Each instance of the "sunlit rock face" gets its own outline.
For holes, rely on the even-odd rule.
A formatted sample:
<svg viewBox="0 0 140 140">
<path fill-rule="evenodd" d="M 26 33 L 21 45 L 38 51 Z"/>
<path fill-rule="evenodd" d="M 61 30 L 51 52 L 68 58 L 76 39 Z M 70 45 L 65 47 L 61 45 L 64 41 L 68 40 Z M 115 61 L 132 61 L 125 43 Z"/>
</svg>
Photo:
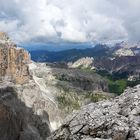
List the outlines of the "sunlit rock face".
<svg viewBox="0 0 140 140">
<path fill-rule="evenodd" d="M 128 48 L 122 48 L 118 50 L 113 54 L 116 56 L 120 56 L 118 57 L 125 56 L 135 56 L 134 52 L 130 49 Z"/>
<path fill-rule="evenodd" d="M 0 76 L 1 80 L 2 80 L 6 79 L 11 81 L 17 83 L 21 84 L 27 82 L 29 78 L 29 73 L 27 64 L 30 63 L 30 56 L 28 52 L 21 48 L 18 48 L 9 38 L 5 33 L 0 32 Z"/>
<path fill-rule="evenodd" d="M 71 68 L 76 68 L 80 67 L 87 68 L 91 67 L 92 63 L 93 65 L 94 58 L 92 57 L 84 57 L 80 59 L 79 59 L 73 63 L 68 63 L 68 67 Z"/>
</svg>

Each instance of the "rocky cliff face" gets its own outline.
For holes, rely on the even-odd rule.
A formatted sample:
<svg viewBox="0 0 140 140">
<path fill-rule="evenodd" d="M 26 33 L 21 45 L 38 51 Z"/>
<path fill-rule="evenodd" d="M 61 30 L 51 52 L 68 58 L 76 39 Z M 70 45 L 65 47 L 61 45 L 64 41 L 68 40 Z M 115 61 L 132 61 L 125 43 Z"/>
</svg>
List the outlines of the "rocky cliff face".
<svg viewBox="0 0 140 140">
<path fill-rule="evenodd" d="M 57 108 L 47 97 L 43 94 L 41 89 L 40 88 L 30 76 L 29 69 L 28 71 L 29 66 L 28 65 L 30 62 L 30 55 L 23 49 L 17 47 L 9 38 L 5 33 L 0 33 L 0 89 L 0 140 L 46 140 L 46 139 L 50 134 L 51 128 L 49 120 L 51 113 L 48 111 L 53 110 L 53 112 L 55 112 L 53 116 L 57 116 L 55 115 Z"/>
<path fill-rule="evenodd" d="M 6 79 L 7 80 L 11 80 L 13 82 L 22 84 L 23 83 L 27 82 L 29 78 L 29 73 L 27 64 L 30 62 L 30 54 L 29 56 L 28 52 L 21 48 L 18 48 L 8 37 L 5 33 L 0 33 L 0 79 L 2 80 Z"/>
<path fill-rule="evenodd" d="M 53 133 L 52 136 L 47 140 L 59 140 L 57 139 L 64 140 L 105 140 L 103 139 L 110 140 L 139 140 L 140 138 L 140 126 L 139 128 L 140 122 L 140 85 L 138 85 L 138 86 L 132 89 L 127 89 L 122 95 L 118 97 L 113 100 L 109 100 L 98 102 L 99 103 L 90 104 L 84 107 L 79 111 L 75 112 L 71 115 L 67 117 L 66 122 L 62 125 L 60 129 Z"/>
</svg>

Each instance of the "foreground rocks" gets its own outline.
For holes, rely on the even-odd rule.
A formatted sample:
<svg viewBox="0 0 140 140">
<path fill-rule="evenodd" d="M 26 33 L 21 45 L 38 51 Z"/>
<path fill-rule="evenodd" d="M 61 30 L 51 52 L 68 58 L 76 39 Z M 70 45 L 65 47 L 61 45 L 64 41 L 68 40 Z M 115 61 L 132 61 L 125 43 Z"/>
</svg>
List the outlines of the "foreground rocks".
<svg viewBox="0 0 140 140">
<path fill-rule="evenodd" d="M 0 140 L 46 140 L 47 137 L 50 136 L 52 130 L 57 129 L 60 124 L 60 120 L 61 120 L 58 107 L 56 106 L 55 102 L 52 102 L 47 94 L 42 91 L 37 83 L 32 79 L 27 83 L 22 85 L 18 84 L 11 83 L 7 81 L 4 82 L 4 81 L 0 83 Z"/>
<path fill-rule="evenodd" d="M 37 115 L 33 109 L 26 106 L 26 104 L 20 100 L 16 91 L 14 87 L 0 86 L 0 140 L 44 140 L 50 135 L 49 120 L 48 122 L 49 118 L 47 112 L 44 111 L 42 115 Z"/>
<path fill-rule="evenodd" d="M 105 140 L 103 139 L 112 140 L 139 140 L 140 138 L 140 85 L 132 89 L 128 89 L 120 96 L 111 101 L 107 100 L 96 103 L 90 104 L 84 107 L 79 111 L 73 113 L 72 115 L 68 116 L 64 124 L 58 130 L 54 132 L 50 138 L 47 139 L 50 140 Z"/>
</svg>

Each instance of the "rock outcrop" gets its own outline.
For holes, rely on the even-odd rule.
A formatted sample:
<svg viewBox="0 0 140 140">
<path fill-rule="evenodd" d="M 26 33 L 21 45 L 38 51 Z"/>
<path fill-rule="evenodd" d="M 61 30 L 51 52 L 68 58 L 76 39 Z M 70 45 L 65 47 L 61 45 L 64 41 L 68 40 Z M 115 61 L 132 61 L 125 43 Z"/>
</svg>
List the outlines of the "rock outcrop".
<svg viewBox="0 0 140 140">
<path fill-rule="evenodd" d="M 90 104 L 84 107 L 79 111 L 75 112 L 71 115 L 67 117 L 66 121 L 61 127 L 61 128 L 54 132 L 50 138 L 47 139 L 50 140 L 105 140 L 103 139 L 110 140 L 139 140 L 140 138 L 140 85 L 139 85 L 134 88 L 130 88 L 125 91 L 122 95 L 110 101 L 110 100 L 103 101 L 96 103 Z"/>
<path fill-rule="evenodd" d="M 93 63 L 94 58 L 92 57 L 86 57 L 79 59 L 73 63 L 69 62 L 68 65 L 69 68 L 79 68 L 77 67 L 87 68 L 91 67 L 91 66 Z"/>
<path fill-rule="evenodd" d="M 21 48 L 18 48 L 9 38 L 6 34 L 1 32 L 0 35 L 0 80 L 2 80 L 3 82 L 4 79 L 9 80 L 13 82 L 21 84 L 27 82 L 29 78 L 29 73 L 27 64 L 30 62 L 30 56 L 28 52 Z"/>
<path fill-rule="evenodd" d="M 113 54 L 116 56 L 120 56 L 118 57 L 125 56 L 135 56 L 134 52 L 130 49 L 128 48 L 122 48 L 118 50 Z"/>
</svg>

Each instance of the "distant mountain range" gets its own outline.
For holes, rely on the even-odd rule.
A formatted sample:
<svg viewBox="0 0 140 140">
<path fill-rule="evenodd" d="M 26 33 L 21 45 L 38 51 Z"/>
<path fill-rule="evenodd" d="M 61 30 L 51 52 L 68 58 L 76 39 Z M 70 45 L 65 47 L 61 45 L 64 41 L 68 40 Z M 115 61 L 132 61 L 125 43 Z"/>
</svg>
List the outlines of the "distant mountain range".
<svg viewBox="0 0 140 140">
<path fill-rule="evenodd" d="M 57 51 L 49 51 L 42 48 L 34 49 L 28 49 L 31 55 L 32 60 L 36 62 L 60 62 L 65 61 L 63 62 L 68 62 L 72 61 L 73 62 L 79 59 L 80 58 L 85 57 L 102 58 L 102 57 L 109 58 L 113 58 L 117 56 L 121 57 L 122 56 L 140 56 L 140 47 L 138 46 L 127 46 L 126 44 L 122 43 L 118 44 L 114 45 L 116 46 L 111 47 L 104 44 L 100 44 L 96 45 L 93 47 L 81 49 L 78 48 L 65 50 Z"/>
<path fill-rule="evenodd" d="M 97 57 L 108 56 L 112 50 L 108 47 L 105 45 L 97 45 L 93 48 L 79 49 L 73 49 L 60 51 L 56 52 L 44 50 L 29 50 L 29 51 L 31 55 L 32 60 L 36 61 L 37 62 L 58 62 L 63 61 L 67 62 L 71 61 L 75 61 L 80 58 L 85 57 Z"/>
<path fill-rule="evenodd" d="M 77 48 L 78 49 L 82 49 L 91 48 L 95 46 L 95 45 L 96 44 L 87 42 L 83 43 L 79 43 L 67 42 L 49 42 L 45 44 L 37 43 L 39 44 L 33 43 L 28 43 L 19 45 L 21 46 L 25 49 L 31 51 L 36 50 L 55 51 L 55 52 L 60 51 L 73 49 Z"/>
</svg>

